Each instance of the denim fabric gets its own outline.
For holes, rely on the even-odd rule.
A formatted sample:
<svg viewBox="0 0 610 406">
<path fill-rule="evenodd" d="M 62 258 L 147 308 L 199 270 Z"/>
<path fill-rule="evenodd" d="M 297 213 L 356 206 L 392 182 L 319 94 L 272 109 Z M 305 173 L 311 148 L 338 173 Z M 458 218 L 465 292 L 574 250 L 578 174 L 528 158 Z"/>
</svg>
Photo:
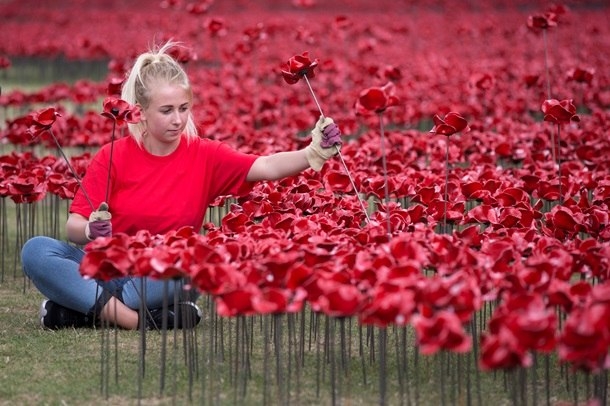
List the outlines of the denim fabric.
<svg viewBox="0 0 610 406">
<path fill-rule="evenodd" d="M 27 241 L 22 248 L 21 257 L 24 271 L 41 293 L 49 299 L 61 305 L 85 314 L 98 314 L 111 295 L 117 297 L 132 309 L 139 309 L 142 302 L 142 297 L 146 298 L 145 303 L 148 309 L 161 308 L 165 297 L 168 304 L 172 304 L 176 299 L 174 294 L 178 294 L 179 300 L 196 300 L 197 294 L 192 292 L 185 297 L 186 293 L 183 289 L 184 282 L 180 280 L 173 280 L 167 281 L 136 277 L 127 277 L 114 279 L 106 282 L 82 277 L 79 270 L 79 265 L 85 254 L 83 250 L 66 242 L 43 236 L 37 236 Z"/>
</svg>

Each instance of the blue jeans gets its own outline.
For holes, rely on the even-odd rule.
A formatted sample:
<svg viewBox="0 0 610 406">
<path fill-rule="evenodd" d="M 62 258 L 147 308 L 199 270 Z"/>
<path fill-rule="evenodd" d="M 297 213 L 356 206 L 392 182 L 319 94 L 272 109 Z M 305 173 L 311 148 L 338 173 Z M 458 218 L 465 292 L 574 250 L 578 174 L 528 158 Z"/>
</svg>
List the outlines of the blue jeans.
<svg viewBox="0 0 610 406">
<path fill-rule="evenodd" d="M 79 270 L 80 263 L 85 254 L 83 250 L 66 242 L 42 236 L 32 238 L 25 243 L 22 249 L 21 255 L 24 272 L 43 295 L 54 302 L 85 314 L 98 315 L 102 308 L 112 295 L 116 297 L 129 307 L 136 310 L 144 303 L 148 309 L 161 308 L 165 299 L 167 304 L 174 304 L 174 293 L 179 294 L 179 300 L 196 300 L 197 295 L 194 291 L 188 292 L 184 290 L 184 282 L 179 280 L 172 280 L 168 281 L 137 277 L 127 277 L 114 279 L 107 282 L 82 277 Z"/>
</svg>

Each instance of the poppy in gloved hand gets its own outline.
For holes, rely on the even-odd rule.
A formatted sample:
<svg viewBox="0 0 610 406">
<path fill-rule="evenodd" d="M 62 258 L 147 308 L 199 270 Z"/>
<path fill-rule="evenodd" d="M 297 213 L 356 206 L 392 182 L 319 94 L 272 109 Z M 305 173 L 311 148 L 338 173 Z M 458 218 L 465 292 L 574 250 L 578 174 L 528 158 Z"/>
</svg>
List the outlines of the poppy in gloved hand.
<svg viewBox="0 0 610 406">
<path fill-rule="evenodd" d="M 289 84 L 296 84 L 299 80 L 305 76 L 311 78 L 315 77 L 314 69 L 318 64 L 318 60 L 311 61 L 308 52 L 303 52 L 303 54 L 294 56 L 288 60 L 287 69 L 281 71 L 283 79 Z"/>
<path fill-rule="evenodd" d="M 116 97 L 109 97 L 104 100 L 102 116 L 115 120 L 116 126 L 120 127 L 125 124 L 128 123 L 134 124 L 140 121 L 140 111 L 138 107 L 131 105 L 126 101 Z"/>
<path fill-rule="evenodd" d="M 50 107 L 39 111 L 32 113 L 28 116 L 28 120 L 30 121 L 30 125 L 28 129 L 28 133 L 30 134 L 33 139 L 45 132 L 51 130 L 51 129 L 57 118 L 61 116 L 56 110 L 55 108 Z"/>
</svg>

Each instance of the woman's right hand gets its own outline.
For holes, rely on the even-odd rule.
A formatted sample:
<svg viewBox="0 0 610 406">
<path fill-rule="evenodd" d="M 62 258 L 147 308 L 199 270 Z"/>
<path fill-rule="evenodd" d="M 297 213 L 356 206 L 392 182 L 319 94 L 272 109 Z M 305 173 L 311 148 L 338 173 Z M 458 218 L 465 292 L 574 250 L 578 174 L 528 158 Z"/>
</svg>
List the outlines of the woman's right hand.
<svg viewBox="0 0 610 406">
<path fill-rule="evenodd" d="M 108 206 L 104 201 L 96 211 L 92 212 L 85 227 L 85 235 L 88 240 L 91 241 L 99 237 L 108 237 L 112 236 L 112 224 L 110 220 L 112 217 L 108 209 Z"/>
</svg>

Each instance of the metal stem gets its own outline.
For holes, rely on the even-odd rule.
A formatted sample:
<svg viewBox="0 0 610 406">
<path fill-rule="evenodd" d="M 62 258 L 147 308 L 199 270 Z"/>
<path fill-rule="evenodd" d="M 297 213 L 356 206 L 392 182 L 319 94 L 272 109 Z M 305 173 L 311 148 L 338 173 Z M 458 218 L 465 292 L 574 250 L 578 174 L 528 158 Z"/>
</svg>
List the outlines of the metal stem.
<svg viewBox="0 0 610 406">
<path fill-rule="evenodd" d="M 379 113 L 380 132 L 381 136 L 381 143 L 382 161 L 384 181 L 384 190 L 386 211 L 386 215 L 387 231 L 389 237 L 392 233 L 391 228 L 390 214 L 389 203 L 389 191 L 387 169 L 386 157 L 385 144 L 385 139 L 383 121 L 383 113 Z"/>
<path fill-rule="evenodd" d="M 61 146 L 59 142 L 54 134 L 50 128 L 48 131 L 55 143 L 57 147 L 59 152 L 65 161 L 70 171 L 76 180 L 85 197 L 93 211 L 96 210 L 86 191 L 81 182 L 79 177 L 71 165 Z"/>
<path fill-rule="evenodd" d="M 448 206 L 448 193 L 449 171 L 449 137 L 446 137 L 446 148 L 445 171 L 445 179 L 444 202 L 444 214 L 443 233 L 448 234 L 447 216 Z"/>
<path fill-rule="evenodd" d="M 345 170 L 347 174 L 351 184 L 358 198 L 359 203 L 362 210 L 365 216 L 367 224 L 370 224 L 370 218 L 364 204 L 356 185 L 348 169 L 344 159 L 341 153 L 339 148 L 336 146 L 334 147 L 337 149 L 338 155 Z"/>
<path fill-rule="evenodd" d="M 545 28 L 543 31 L 544 50 L 545 70 L 545 71 L 547 90 L 547 98 L 551 100 L 551 91 L 550 78 L 548 62 L 547 37 L 547 31 Z"/>
<path fill-rule="evenodd" d="M 113 151 L 115 136 L 116 122 L 116 118 L 113 122 L 112 136 L 111 141 L 110 153 L 108 170 L 107 181 L 105 197 L 105 202 L 108 202 L 109 196 L 110 181 L 111 173 L 111 168 L 113 156 Z"/>
<path fill-rule="evenodd" d="M 315 103 L 316 104 L 319 111 L 322 116 L 325 116 L 317 99 L 315 94 L 307 77 L 307 75 L 303 75 L 303 76 L 313 98 Z"/>
</svg>

